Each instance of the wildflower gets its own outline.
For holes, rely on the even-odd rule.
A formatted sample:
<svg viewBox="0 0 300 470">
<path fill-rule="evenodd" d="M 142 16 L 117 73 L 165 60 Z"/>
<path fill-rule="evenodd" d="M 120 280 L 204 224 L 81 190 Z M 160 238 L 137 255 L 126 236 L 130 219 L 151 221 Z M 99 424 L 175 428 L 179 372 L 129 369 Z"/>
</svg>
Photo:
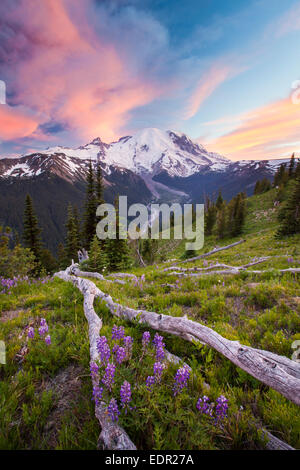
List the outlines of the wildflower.
<svg viewBox="0 0 300 470">
<path fill-rule="evenodd" d="M 124 361 L 125 361 L 126 357 L 126 352 L 125 348 L 117 345 L 113 348 L 113 352 L 115 353 L 115 358 L 117 363 L 120 364 Z"/>
<path fill-rule="evenodd" d="M 108 363 L 107 367 L 106 367 L 104 375 L 102 379 L 102 382 L 111 392 L 114 381 L 115 367 L 115 365 L 111 363 Z"/>
<path fill-rule="evenodd" d="M 131 387 L 130 383 L 125 380 L 122 385 L 120 390 L 120 394 L 121 398 L 122 407 L 126 407 L 129 403 L 131 399 Z"/>
<path fill-rule="evenodd" d="M 95 362 L 91 362 L 90 367 L 90 374 L 93 380 L 96 380 L 98 377 L 99 368 L 97 364 Z"/>
<path fill-rule="evenodd" d="M 45 341 L 47 345 L 51 345 L 51 339 L 50 335 L 48 335 L 45 337 Z"/>
<path fill-rule="evenodd" d="M 150 333 L 151 332 L 147 331 L 143 333 L 142 342 L 143 351 L 144 350 L 146 350 L 149 344 L 151 337 Z"/>
<path fill-rule="evenodd" d="M 112 398 L 108 406 L 108 413 L 110 417 L 113 422 L 116 421 L 116 422 L 118 421 L 118 417 L 120 413 L 117 402 L 114 398 Z"/>
<path fill-rule="evenodd" d="M 228 404 L 228 400 L 225 396 L 221 395 L 216 400 L 217 403 L 215 408 L 216 420 L 223 420 L 226 416 L 227 418 Z"/>
<path fill-rule="evenodd" d="M 164 349 L 165 345 L 165 344 L 163 341 L 163 337 L 156 333 L 153 340 L 153 343 L 155 347 L 156 351 L 156 361 L 161 361 L 164 359 L 165 355 Z"/>
<path fill-rule="evenodd" d="M 213 408 L 214 404 L 210 402 L 208 397 L 204 395 L 204 396 L 197 401 L 196 408 L 203 414 L 205 414 L 211 417 L 212 416 Z"/>
<path fill-rule="evenodd" d="M 104 336 L 102 336 L 97 339 L 97 350 L 100 356 L 100 360 L 102 364 L 106 364 L 109 361 L 111 353 L 109 346 L 107 343 L 107 338 Z"/>
<path fill-rule="evenodd" d="M 32 327 L 31 326 L 28 330 L 27 336 L 29 337 L 27 338 L 32 338 L 30 339 L 34 338 L 35 332 L 34 333 L 34 328 Z"/>
<path fill-rule="evenodd" d="M 123 326 L 117 327 L 115 324 L 112 329 L 112 340 L 118 340 L 124 338 L 125 332 L 125 331 Z"/>
<path fill-rule="evenodd" d="M 95 385 L 93 388 L 93 395 L 92 400 L 94 400 L 96 405 L 99 405 L 103 395 L 103 388 L 98 385 Z"/>
<path fill-rule="evenodd" d="M 154 375 L 157 382 L 160 382 L 162 373 L 164 369 L 164 367 L 162 363 L 160 362 L 155 362 L 153 368 Z"/>
<path fill-rule="evenodd" d="M 188 366 L 185 366 L 178 369 L 175 375 L 174 382 L 175 382 L 173 387 L 174 395 L 175 396 L 179 393 L 181 393 L 183 389 L 187 386 L 187 382 L 190 376 L 190 370 Z"/>
<path fill-rule="evenodd" d="M 124 339 L 124 345 L 126 354 L 126 358 L 128 361 L 131 357 L 132 352 L 133 338 L 130 336 L 125 336 Z"/>
<path fill-rule="evenodd" d="M 155 386 L 156 381 L 154 376 L 148 376 L 146 380 L 146 386 L 149 391 L 152 391 L 154 384 Z"/>
</svg>

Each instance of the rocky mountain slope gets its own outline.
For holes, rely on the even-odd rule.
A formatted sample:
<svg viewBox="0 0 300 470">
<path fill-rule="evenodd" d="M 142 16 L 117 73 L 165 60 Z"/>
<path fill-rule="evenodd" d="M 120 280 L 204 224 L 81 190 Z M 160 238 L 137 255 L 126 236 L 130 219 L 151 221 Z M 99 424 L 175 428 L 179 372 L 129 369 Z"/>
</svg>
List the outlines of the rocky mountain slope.
<svg viewBox="0 0 300 470">
<path fill-rule="evenodd" d="M 121 137 L 118 141 L 107 144 L 98 137 L 91 142 L 75 149 L 59 146 L 14 158 L 0 157 L 0 224 L 8 224 L 19 231 L 21 230 L 24 199 L 27 192 L 31 193 L 44 229 L 44 237 L 52 250 L 63 237 L 66 208 L 69 201 L 81 208 L 83 201 L 85 176 L 90 159 L 95 166 L 99 162 L 103 171 L 106 201 L 112 202 L 116 194 L 127 195 L 129 204 L 136 202 L 148 203 L 154 200 L 168 202 L 177 200 L 185 201 L 203 202 L 206 195 L 214 196 L 220 188 L 225 198 L 229 199 L 238 192 L 243 190 L 252 195 L 255 182 L 265 176 L 271 179 L 277 167 L 286 160 L 244 161 L 234 162 L 216 153 L 208 152 L 205 148 L 182 133 L 151 128 L 141 130 L 132 136 Z"/>
</svg>

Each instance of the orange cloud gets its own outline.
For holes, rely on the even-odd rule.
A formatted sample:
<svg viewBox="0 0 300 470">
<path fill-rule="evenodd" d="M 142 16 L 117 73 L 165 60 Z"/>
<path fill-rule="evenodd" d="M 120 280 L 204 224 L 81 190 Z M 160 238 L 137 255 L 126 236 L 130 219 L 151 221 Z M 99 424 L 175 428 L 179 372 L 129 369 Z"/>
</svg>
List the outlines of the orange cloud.
<svg viewBox="0 0 300 470">
<path fill-rule="evenodd" d="M 21 138 L 26 137 L 32 134 L 38 127 L 39 123 L 38 119 L 30 116 L 26 110 L 21 107 L 10 107 L 6 105 L 0 105 L 0 139 L 5 140 L 9 140 Z"/>
<path fill-rule="evenodd" d="M 245 114 L 241 116 L 242 124 L 238 126 L 235 130 L 216 139 L 210 142 L 208 146 L 218 152 L 234 160 L 247 159 L 260 159 L 277 158 L 288 155 L 292 152 L 300 150 L 300 105 L 294 104 L 290 98 L 286 98 L 272 103 Z"/>
</svg>

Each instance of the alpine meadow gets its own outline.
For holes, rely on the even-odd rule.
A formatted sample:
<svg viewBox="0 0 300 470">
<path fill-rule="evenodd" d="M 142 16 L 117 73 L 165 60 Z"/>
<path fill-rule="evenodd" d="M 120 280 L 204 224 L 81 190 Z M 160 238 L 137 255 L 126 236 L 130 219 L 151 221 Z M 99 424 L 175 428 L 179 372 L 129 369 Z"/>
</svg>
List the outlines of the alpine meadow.
<svg viewBox="0 0 300 470">
<path fill-rule="evenodd" d="M 137 467 L 166 464 L 199 465 L 205 451 L 285 451 L 300 450 L 300 117 L 298 56 L 300 1 L 210 1 L 70 0 L 4 0 L 0 5 L 0 211 L 0 451 L 97 451 L 99 464 Z"/>
</svg>

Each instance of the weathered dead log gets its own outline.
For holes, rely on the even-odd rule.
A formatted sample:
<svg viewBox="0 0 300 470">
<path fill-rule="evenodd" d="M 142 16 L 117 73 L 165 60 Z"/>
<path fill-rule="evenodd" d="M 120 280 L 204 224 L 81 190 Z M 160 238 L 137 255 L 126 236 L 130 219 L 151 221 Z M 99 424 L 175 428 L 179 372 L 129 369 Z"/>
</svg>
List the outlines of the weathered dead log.
<svg viewBox="0 0 300 470">
<path fill-rule="evenodd" d="M 221 251 L 226 250 L 233 247 L 238 245 L 246 241 L 246 240 L 243 239 L 239 241 L 229 245 L 222 247 L 216 248 L 209 252 L 199 255 L 195 257 L 184 260 L 180 260 L 173 264 L 175 265 L 179 263 L 185 263 L 192 262 L 199 259 L 205 258 L 214 254 Z"/>
<path fill-rule="evenodd" d="M 123 306 L 113 301 L 111 297 L 100 290 L 90 281 L 85 279 L 81 279 L 81 283 L 86 283 L 86 290 L 91 282 L 94 288 L 90 287 L 95 296 L 103 300 L 113 315 L 132 321 L 146 324 L 153 329 L 176 335 L 186 340 L 190 341 L 203 342 L 223 355 L 236 365 L 260 381 L 274 389 L 293 402 L 300 406 L 300 364 L 285 357 L 266 351 L 252 348 L 248 346 L 241 345 L 238 341 L 232 341 L 225 338 L 210 328 L 197 322 L 190 320 L 185 317 L 175 317 L 142 310 L 137 310 Z M 65 272 L 56 274 L 57 275 L 76 284 L 72 277 Z"/>
<path fill-rule="evenodd" d="M 136 248 L 136 252 L 138 256 L 139 261 L 141 265 L 141 266 L 146 267 L 146 263 L 145 263 L 139 250 L 138 245 Z"/>
<path fill-rule="evenodd" d="M 247 268 L 248 267 L 262 263 L 268 260 L 271 257 L 264 257 L 248 263 L 248 264 L 243 265 L 239 266 L 233 266 L 220 263 L 206 267 L 202 268 L 198 267 L 184 268 L 176 266 L 175 266 L 168 267 L 162 270 L 165 271 L 163 272 L 176 270 L 182 272 L 196 272 L 209 271 L 218 268 L 224 268 L 228 270 L 243 270 Z"/>
<path fill-rule="evenodd" d="M 90 356 L 90 361 L 91 363 L 99 360 L 99 355 L 97 349 L 97 340 L 99 337 L 99 333 L 102 327 L 102 321 L 95 312 L 93 305 L 95 296 L 100 293 L 99 291 L 93 282 L 73 275 L 74 269 L 76 270 L 73 265 L 65 271 L 55 273 L 55 276 L 66 281 L 71 282 L 80 290 L 84 297 L 84 313 L 88 322 L 89 330 Z M 101 426 L 101 431 L 98 442 L 98 448 L 105 450 L 136 450 L 136 448 L 125 431 L 118 424 L 114 423 L 109 419 L 106 406 L 104 402 L 102 402 L 97 405 L 95 403 L 95 414 Z M 93 386 L 98 384 L 93 378 Z M 92 273 L 84 273 L 84 275 Z"/>
<path fill-rule="evenodd" d="M 198 277 L 210 275 L 233 275 L 238 274 L 242 272 L 250 274 L 258 274 L 273 273 L 271 272 L 278 273 L 293 273 L 295 274 L 300 273 L 300 268 L 292 268 L 277 270 L 272 269 L 266 270 L 249 270 L 232 267 L 231 269 L 217 270 L 214 271 L 189 273 L 179 272 L 175 271 L 167 274 L 170 276 L 185 277 Z"/>
<path fill-rule="evenodd" d="M 88 252 L 83 248 L 82 250 L 78 250 L 78 258 L 79 262 L 81 262 L 85 261 L 89 259 Z"/>
</svg>

